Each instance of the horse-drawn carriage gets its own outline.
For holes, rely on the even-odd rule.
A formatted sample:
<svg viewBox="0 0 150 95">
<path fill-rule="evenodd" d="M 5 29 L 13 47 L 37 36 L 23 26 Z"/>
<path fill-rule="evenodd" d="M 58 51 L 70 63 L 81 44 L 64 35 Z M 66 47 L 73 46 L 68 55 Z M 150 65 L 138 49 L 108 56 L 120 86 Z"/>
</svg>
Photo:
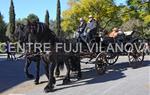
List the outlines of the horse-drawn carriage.
<svg viewBox="0 0 150 95">
<path fill-rule="evenodd" d="M 116 38 L 109 38 L 104 35 L 106 33 L 102 32 L 97 33 L 100 35 L 95 35 L 95 37 L 89 41 L 88 45 L 91 46 L 96 43 L 98 44 L 97 47 L 101 49 L 97 51 L 87 52 L 87 51 L 80 53 L 81 56 L 79 57 L 84 58 L 90 58 L 89 62 L 86 63 L 93 63 L 95 64 L 95 68 L 98 74 L 104 74 L 107 69 L 107 66 L 112 65 L 116 63 L 120 55 L 121 56 L 128 56 L 129 62 L 130 65 L 134 68 L 135 68 L 141 64 L 143 63 L 144 57 L 144 44 L 142 39 L 140 39 L 137 31 L 129 31 L 127 32 L 126 32 L 117 36 Z M 111 50 L 109 50 L 108 51 L 108 46 L 110 48 L 111 46 Z M 116 50 L 116 48 L 119 49 L 121 50 Z"/>
<path fill-rule="evenodd" d="M 64 84 L 70 82 L 70 73 L 71 67 L 72 66 L 77 68 L 78 72 L 77 78 L 80 79 L 82 75 L 81 76 L 81 71 L 80 62 L 82 58 L 90 58 L 90 62 L 94 60 L 95 68 L 98 74 L 104 74 L 107 69 L 107 66 L 112 65 L 117 62 L 119 56 L 122 55 L 127 55 L 129 58 L 129 63 L 133 66 L 135 66 L 137 62 L 142 63 L 144 59 L 144 53 L 142 49 L 141 50 L 142 46 L 138 51 L 136 46 L 132 46 L 132 44 L 136 43 L 139 47 L 141 42 L 139 38 L 134 36 L 137 32 L 133 32 L 129 35 L 121 35 L 121 38 L 113 39 L 109 40 L 109 38 L 105 37 L 104 32 L 100 32 L 96 34 L 93 38 L 86 43 L 85 41 L 81 42 L 85 45 L 81 48 L 83 48 L 83 51 L 74 53 L 70 52 L 66 54 L 65 50 L 61 50 L 61 52 L 56 52 L 55 50 L 56 46 L 55 45 L 60 42 L 67 43 L 81 43 L 77 41 L 69 39 L 70 40 L 62 39 L 58 39 L 60 38 L 44 24 L 40 23 L 36 23 L 32 25 L 29 25 L 31 24 L 26 25 L 22 28 L 18 27 L 17 28 L 14 35 L 20 43 L 31 43 L 29 42 L 37 43 L 35 42 L 42 43 L 48 43 L 50 42 L 53 48 L 51 49 L 52 51 L 51 53 L 47 54 L 39 52 L 30 53 L 30 57 L 26 52 L 25 54 L 26 58 L 25 69 L 26 76 L 29 78 L 33 78 L 33 75 L 29 73 L 28 69 L 31 63 L 31 61 L 37 62 L 36 66 L 37 70 L 36 71 L 36 77 L 35 84 L 39 84 L 39 78 L 40 62 L 41 58 L 43 58 L 45 65 L 46 74 L 49 81 L 47 85 L 44 90 L 45 90 L 45 92 L 53 91 L 54 85 L 56 82 L 54 74 L 55 67 L 57 72 L 58 69 L 59 71 L 59 66 L 66 64 L 67 70 L 67 74 L 63 81 Z M 121 52 L 114 51 L 110 50 L 106 50 L 110 43 L 111 44 L 113 49 L 116 43 L 117 44 L 121 45 L 121 43 L 125 44 L 130 43 L 130 46 L 126 46 L 127 47 L 127 51 L 123 49 L 123 51 Z M 96 48 L 89 52 L 89 50 L 88 52 L 89 47 L 93 47 L 94 43 Z M 49 65 L 51 65 L 50 67 L 49 69 Z M 71 66 L 70 67 L 70 62 L 71 64 Z M 97 49 L 98 46 L 98 51 Z"/>
</svg>

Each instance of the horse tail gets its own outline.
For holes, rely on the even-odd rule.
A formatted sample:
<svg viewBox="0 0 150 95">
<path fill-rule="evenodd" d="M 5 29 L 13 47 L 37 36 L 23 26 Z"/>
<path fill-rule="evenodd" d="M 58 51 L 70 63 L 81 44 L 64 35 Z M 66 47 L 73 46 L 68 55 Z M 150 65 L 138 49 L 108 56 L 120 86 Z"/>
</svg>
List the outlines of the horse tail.
<svg viewBox="0 0 150 95">
<path fill-rule="evenodd" d="M 61 71 L 62 70 L 64 69 L 64 62 L 62 61 L 58 62 L 57 64 Z"/>
<path fill-rule="evenodd" d="M 65 63 L 67 66 L 68 62 L 68 56 L 64 54 L 61 52 L 60 56 L 59 53 L 56 59 L 57 59 L 57 65 L 60 69 L 61 70 L 65 69 L 64 68 Z"/>
</svg>

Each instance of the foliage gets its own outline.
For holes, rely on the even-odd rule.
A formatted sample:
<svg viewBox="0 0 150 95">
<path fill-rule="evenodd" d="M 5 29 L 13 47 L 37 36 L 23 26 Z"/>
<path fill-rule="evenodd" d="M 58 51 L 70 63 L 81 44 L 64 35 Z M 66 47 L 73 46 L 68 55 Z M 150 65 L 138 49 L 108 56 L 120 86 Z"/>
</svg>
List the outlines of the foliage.
<svg viewBox="0 0 150 95">
<path fill-rule="evenodd" d="M 134 19 L 131 19 L 128 21 L 124 23 L 123 23 L 121 27 L 123 31 L 127 31 L 134 30 L 141 27 L 142 25 L 143 27 L 143 22 L 141 20 L 133 18 Z"/>
<path fill-rule="evenodd" d="M 133 13 L 134 13 L 132 17 L 133 19 L 133 17 L 142 21 L 143 22 L 142 25 L 141 25 L 138 27 L 137 27 L 139 31 L 141 31 L 142 36 L 146 38 L 149 37 L 150 39 L 150 31 L 149 33 L 150 29 L 149 31 L 150 25 L 150 4 L 149 0 L 146 2 L 146 0 L 128 0 L 128 5 L 130 9 L 130 14 Z"/>
<path fill-rule="evenodd" d="M 6 35 L 10 40 L 14 40 L 13 35 L 13 34 L 15 30 L 15 12 L 14 7 L 13 0 L 11 0 L 11 4 L 9 10 L 9 26 L 8 26 Z"/>
<path fill-rule="evenodd" d="M 150 25 L 150 14 L 148 15 L 143 18 L 144 22 L 144 24 L 149 25 Z"/>
<path fill-rule="evenodd" d="M 50 28 L 51 30 L 56 32 L 56 20 L 50 20 Z"/>
<path fill-rule="evenodd" d="M 5 40 L 6 36 L 5 38 L 6 27 L 6 24 L 3 19 L 3 16 L 0 12 L 0 42 L 6 41 Z"/>
<path fill-rule="evenodd" d="M 28 21 L 27 22 L 27 18 L 20 19 L 20 18 L 16 20 L 16 25 L 19 24 L 27 25 Z"/>
<path fill-rule="evenodd" d="M 57 0 L 57 12 L 56 23 L 57 35 L 60 36 L 61 34 L 61 11 L 60 0 Z"/>
<path fill-rule="evenodd" d="M 27 20 L 32 23 L 34 22 L 38 22 L 39 20 L 38 16 L 32 13 L 27 16 Z"/>
<path fill-rule="evenodd" d="M 79 24 L 79 20 L 81 17 L 85 19 L 86 22 L 88 22 L 88 17 L 89 15 L 93 15 L 97 21 L 99 26 L 99 28 L 101 28 L 105 29 L 109 31 L 114 27 L 119 27 L 123 29 L 124 31 L 133 30 L 135 29 L 141 32 L 141 36 L 147 39 L 148 38 L 150 38 L 150 1 L 148 0 L 127 0 L 127 5 L 118 5 L 120 6 L 115 5 L 114 0 L 68 0 L 69 9 L 63 11 L 61 20 L 61 11 L 60 0 L 57 0 L 57 16 L 55 21 L 49 20 L 49 15 L 48 11 L 46 11 L 45 18 L 45 22 L 52 30 L 57 32 L 58 36 L 62 35 L 63 34 L 70 35 L 70 34 L 75 32 Z M 19 19 L 15 22 L 15 13 L 14 7 L 13 0 L 11 0 L 11 3 L 9 11 L 9 23 L 7 26 L 6 24 L 3 20 L 3 15 L 2 17 L 0 13 L 0 37 L 1 39 L 3 34 L 3 37 L 6 30 L 6 36 L 13 40 L 13 39 L 12 35 L 15 29 L 15 23 L 17 24 L 17 23 L 26 24 L 29 22 L 27 21 L 34 22 L 39 21 L 39 17 L 34 14 L 29 14 L 27 18 L 21 19 Z M 60 32 L 62 31 L 62 29 L 65 33 Z M 6 29 L 6 25 L 7 27 L 7 32 Z"/>
<path fill-rule="evenodd" d="M 63 12 L 62 29 L 66 32 L 71 32 L 76 31 L 76 30 L 79 24 L 79 18 L 84 18 L 88 23 L 88 16 L 92 14 L 99 23 L 99 28 L 103 28 L 109 31 L 114 27 L 120 27 L 124 29 L 122 30 L 132 30 L 137 29 L 142 32 L 141 33 L 141 34 L 148 35 L 149 32 L 147 31 L 150 26 L 150 8 L 150 3 L 146 2 L 143 1 L 145 0 L 127 0 L 127 5 L 121 5 L 117 6 L 113 1 L 114 0 L 69 0 L 68 3 L 70 7 L 69 9 Z"/>
<path fill-rule="evenodd" d="M 75 31 L 77 27 L 79 24 L 79 18 L 83 17 L 86 21 L 88 21 L 88 17 L 89 15 L 93 15 L 95 18 L 99 23 L 99 27 L 106 28 L 108 28 L 109 25 L 112 25 L 111 28 L 115 26 L 115 24 L 111 24 L 111 22 L 115 22 L 115 20 L 119 21 L 118 19 L 117 12 L 118 8 L 114 3 L 112 0 L 70 0 L 69 2 L 70 8 L 67 10 L 63 12 L 63 19 L 62 26 L 64 31 L 69 31 L 69 32 L 73 30 Z"/>
</svg>

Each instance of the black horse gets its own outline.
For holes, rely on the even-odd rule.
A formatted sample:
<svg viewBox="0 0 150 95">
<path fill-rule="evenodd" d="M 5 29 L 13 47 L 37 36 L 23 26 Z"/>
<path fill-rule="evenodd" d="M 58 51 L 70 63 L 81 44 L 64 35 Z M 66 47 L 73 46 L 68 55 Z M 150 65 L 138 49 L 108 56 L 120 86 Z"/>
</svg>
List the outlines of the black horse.
<svg viewBox="0 0 150 95">
<path fill-rule="evenodd" d="M 28 56 L 26 52 L 26 59 L 25 72 L 28 78 L 33 78 L 33 75 L 29 74 L 28 69 L 31 63 L 31 61 L 34 61 L 38 63 L 36 65 L 37 69 L 36 74 L 36 78 L 35 83 L 38 84 L 39 82 L 39 70 L 40 62 L 41 58 L 42 58 L 45 64 L 45 68 L 47 77 L 48 77 L 49 81 L 48 85 L 45 88 L 45 92 L 48 92 L 53 90 L 54 85 L 56 81 L 54 75 L 54 71 L 56 67 L 56 74 L 58 74 L 59 76 L 60 70 L 59 72 L 59 67 L 63 67 L 64 64 L 66 64 L 67 70 L 67 74 L 64 80 L 63 79 L 63 84 L 70 82 L 70 72 L 71 66 L 73 67 L 76 66 L 77 69 L 75 70 L 78 70 L 78 79 L 82 78 L 81 77 L 80 59 L 78 55 L 77 57 L 77 54 L 66 53 L 62 50 L 61 50 L 57 52 L 54 50 L 56 46 L 55 46 L 57 42 L 63 42 L 61 43 L 71 42 L 64 39 L 63 40 L 57 37 L 54 32 L 49 29 L 45 24 L 41 23 L 35 23 L 33 24 L 29 24 L 24 26 L 24 28 L 21 28 L 20 26 L 16 29 L 15 33 L 16 39 L 17 37 L 20 42 L 21 43 L 32 42 L 45 43 L 50 42 L 52 45 L 51 52 L 48 54 L 42 53 L 42 57 L 38 53 L 34 53 L 35 56 L 29 53 Z M 49 70 L 49 64 L 51 65 Z M 72 65 L 73 64 L 77 64 L 78 65 Z M 75 62 L 72 60 L 76 60 Z"/>
<path fill-rule="evenodd" d="M 36 23 L 38 24 L 34 23 L 32 24 L 30 23 L 26 24 L 28 25 L 19 24 L 17 25 L 14 35 L 16 39 L 16 41 L 17 39 L 22 46 L 23 44 L 33 42 L 31 43 L 39 42 L 37 43 L 49 42 L 49 40 L 53 39 L 53 37 L 57 36 L 43 24 L 41 23 Z M 27 51 L 22 55 L 20 56 L 25 56 L 26 60 L 25 67 L 24 66 L 24 71 L 28 79 L 29 78 L 31 79 L 35 77 L 33 75 L 29 73 L 29 67 L 32 62 L 36 62 L 36 75 L 35 84 L 39 84 L 39 80 L 40 66 L 41 56 L 39 52 L 32 52 L 32 53 L 28 51 Z M 48 79 L 49 77 L 48 72 L 47 68 L 48 70 L 48 64 L 49 63 L 45 64 L 46 75 Z M 36 29 L 37 27 L 38 29 L 38 30 Z M 45 61 L 44 61 L 45 63 L 47 62 Z"/>
</svg>

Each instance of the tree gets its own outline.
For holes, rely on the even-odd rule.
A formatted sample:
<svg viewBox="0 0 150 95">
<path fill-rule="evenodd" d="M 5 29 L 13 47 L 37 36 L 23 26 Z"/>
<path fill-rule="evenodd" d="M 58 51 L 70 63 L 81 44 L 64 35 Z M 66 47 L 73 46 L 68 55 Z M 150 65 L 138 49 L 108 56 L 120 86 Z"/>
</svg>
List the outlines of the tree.
<svg viewBox="0 0 150 95">
<path fill-rule="evenodd" d="M 150 0 L 128 0 L 128 5 L 131 11 L 130 10 L 130 15 L 132 10 L 132 18 L 135 18 L 140 20 L 144 22 L 140 27 L 139 29 L 138 27 L 139 31 L 143 32 L 141 34 L 145 35 L 144 36 L 144 37 L 148 37 L 149 36 L 150 38 L 150 7 L 149 9 L 150 5 Z"/>
<path fill-rule="evenodd" d="M 3 19 L 3 16 L 0 11 L 0 39 L 1 43 L 3 40 L 4 42 L 6 37 L 5 36 L 6 28 L 6 24 Z"/>
<path fill-rule="evenodd" d="M 111 24 L 113 21 L 114 23 L 116 22 L 112 20 L 117 20 L 120 18 L 117 18 L 118 7 L 114 4 L 113 0 L 70 0 L 69 2 L 70 8 L 67 10 L 63 12 L 63 19 L 62 26 L 63 30 L 67 32 L 76 31 L 76 29 L 79 24 L 79 18 L 84 18 L 88 23 L 88 17 L 89 15 L 93 15 L 98 22 L 99 23 L 99 27 L 105 28 L 109 30 L 110 29 L 116 25 L 117 24 Z M 107 27 L 110 26 L 112 27 Z"/>
<path fill-rule="evenodd" d="M 6 36 L 11 40 L 14 40 L 13 35 L 13 34 L 15 30 L 15 12 L 13 0 L 11 0 L 9 11 L 9 24 L 7 30 Z"/>
<path fill-rule="evenodd" d="M 45 19 L 45 23 L 49 28 L 50 24 L 49 19 L 49 13 L 47 9 L 46 11 Z"/>
<path fill-rule="evenodd" d="M 20 19 L 20 18 L 16 20 L 16 25 L 19 24 L 27 25 L 28 23 L 28 22 L 27 18 Z"/>
<path fill-rule="evenodd" d="M 132 11 L 133 10 L 136 14 L 136 16 L 139 16 L 137 17 L 143 20 L 145 17 L 150 16 L 150 0 L 128 0 L 128 5 Z"/>
<path fill-rule="evenodd" d="M 71 32 L 69 33 L 75 32 L 79 24 L 79 18 L 84 18 L 87 23 L 88 21 L 88 17 L 89 15 L 93 15 L 98 22 L 99 23 L 99 27 L 105 29 L 109 31 L 114 27 L 120 27 L 120 25 L 123 29 L 124 30 L 128 30 L 139 29 L 137 30 L 142 32 L 140 33 L 148 36 L 150 32 L 147 31 L 150 31 L 150 7 L 150 0 L 126 0 L 128 1 L 127 5 L 121 5 L 117 6 L 114 2 L 114 0 L 69 0 L 68 4 L 70 5 L 69 9 L 65 10 L 62 15 L 63 17 L 61 25 L 62 26 L 62 30 L 66 32 Z"/>
<path fill-rule="evenodd" d="M 60 36 L 61 36 L 61 11 L 60 0 L 57 0 L 57 13 L 56 17 L 57 15 L 56 19 L 56 23 L 57 35 Z"/>
<path fill-rule="evenodd" d="M 50 29 L 53 31 L 57 31 L 56 26 L 56 20 L 50 20 Z"/>
<path fill-rule="evenodd" d="M 27 20 L 32 23 L 35 22 L 39 22 L 39 19 L 37 15 L 33 14 L 30 14 L 27 16 Z"/>
<path fill-rule="evenodd" d="M 136 28 L 136 30 L 142 26 L 143 24 L 143 22 L 141 20 L 133 18 L 134 19 L 131 19 L 128 21 L 124 23 L 123 23 L 121 27 L 123 31 L 128 31 L 135 30 Z"/>
</svg>

